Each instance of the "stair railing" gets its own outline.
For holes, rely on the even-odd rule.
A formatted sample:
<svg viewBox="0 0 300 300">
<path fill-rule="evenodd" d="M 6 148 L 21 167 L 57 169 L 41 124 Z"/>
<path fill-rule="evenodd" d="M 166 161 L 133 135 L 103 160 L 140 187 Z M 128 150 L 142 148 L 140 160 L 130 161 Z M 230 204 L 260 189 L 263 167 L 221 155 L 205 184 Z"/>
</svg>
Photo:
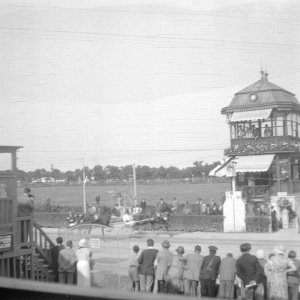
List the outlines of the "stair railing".
<svg viewBox="0 0 300 300">
<path fill-rule="evenodd" d="M 55 245 L 39 224 L 34 221 L 33 222 L 33 241 L 34 247 L 35 247 L 38 254 L 44 259 L 47 264 L 51 265 L 51 260 L 50 249 L 55 246 Z"/>
</svg>

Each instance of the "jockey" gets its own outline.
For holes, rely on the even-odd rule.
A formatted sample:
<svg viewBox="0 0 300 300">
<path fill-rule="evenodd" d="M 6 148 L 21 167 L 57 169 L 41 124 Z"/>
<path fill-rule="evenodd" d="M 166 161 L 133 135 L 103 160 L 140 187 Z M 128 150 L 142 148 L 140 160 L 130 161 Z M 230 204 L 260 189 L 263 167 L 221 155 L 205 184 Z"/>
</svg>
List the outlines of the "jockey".
<svg viewBox="0 0 300 300">
<path fill-rule="evenodd" d="M 123 216 L 123 220 L 126 225 L 134 226 L 136 223 L 133 219 L 132 215 L 129 214 L 129 210 L 127 208 Z"/>
</svg>

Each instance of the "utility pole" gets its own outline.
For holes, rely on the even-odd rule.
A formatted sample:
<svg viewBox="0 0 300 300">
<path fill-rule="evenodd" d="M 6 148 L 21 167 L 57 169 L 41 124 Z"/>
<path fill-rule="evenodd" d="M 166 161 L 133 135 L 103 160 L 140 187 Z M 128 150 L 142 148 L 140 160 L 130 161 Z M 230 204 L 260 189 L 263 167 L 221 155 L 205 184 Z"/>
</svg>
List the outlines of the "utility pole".
<svg viewBox="0 0 300 300">
<path fill-rule="evenodd" d="M 85 215 L 87 210 L 86 207 L 86 191 L 85 187 L 86 179 L 84 167 L 84 159 L 82 159 L 83 167 L 83 212 Z"/>
<path fill-rule="evenodd" d="M 137 199 L 136 201 L 137 196 L 136 181 L 136 175 L 135 164 L 133 164 L 133 176 L 134 190 L 134 194 L 133 196 L 135 200 L 136 203 Z"/>
</svg>

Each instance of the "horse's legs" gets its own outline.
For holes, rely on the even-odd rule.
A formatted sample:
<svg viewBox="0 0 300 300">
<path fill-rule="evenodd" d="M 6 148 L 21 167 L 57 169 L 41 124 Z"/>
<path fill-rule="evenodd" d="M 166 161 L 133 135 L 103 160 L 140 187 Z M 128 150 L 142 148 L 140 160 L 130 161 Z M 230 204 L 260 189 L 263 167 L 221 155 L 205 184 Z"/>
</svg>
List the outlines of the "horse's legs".
<svg viewBox="0 0 300 300">
<path fill-rule="evenodd" d="M 102 233 L 103 241 L 105 241 L 104 231 L 104 227 L 102 227 Z"/>
<path fill-rule="evenodd" d="M 169 230 L 169 226 L 168 222 L 165 222 L 163 223 L 166 230 L 169 234 L 172 238 L 172 234 Z"/>
</svg>

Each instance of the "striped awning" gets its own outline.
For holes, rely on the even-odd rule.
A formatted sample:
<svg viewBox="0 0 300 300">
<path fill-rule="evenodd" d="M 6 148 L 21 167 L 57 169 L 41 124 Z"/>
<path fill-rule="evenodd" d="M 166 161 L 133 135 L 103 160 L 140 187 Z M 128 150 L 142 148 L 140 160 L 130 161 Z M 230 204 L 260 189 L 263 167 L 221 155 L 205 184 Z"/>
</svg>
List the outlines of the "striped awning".
<svg viewBox="0 0 300 300">
<path fill-rule="evenodd" d="M 268 171 L 271 165 L 274 158 L 275 154 L 270 154 L 266 155 L 257 155 L 239 156 L 235 158 L 236 162 L 235 171 L 238 172 L 264 172 Z"/>
<path fill-rule="evenodd" d="M 242 156 L 232 157 L 227 159 L 212 170 L 210 171 L 209 176 L 213 176 L 222 177 L 224 176 L 229 177 L 235 176 L 236 172 L 264 172 L 268 171 L 270 167 L 275 156 L 275 154 L 269 154 L 267 155 L 254 155 Z"/>
<path fill-rule="evenodd" d="M 231 117 L 230 122 L 246 121 L 250 121 L 257 120 L 265 119 L 269 118 L 272 110 L 272 108 L 268 109 L 260 110 L 247 111 L 239 112 L 234 112 Z"/>
</svg>

